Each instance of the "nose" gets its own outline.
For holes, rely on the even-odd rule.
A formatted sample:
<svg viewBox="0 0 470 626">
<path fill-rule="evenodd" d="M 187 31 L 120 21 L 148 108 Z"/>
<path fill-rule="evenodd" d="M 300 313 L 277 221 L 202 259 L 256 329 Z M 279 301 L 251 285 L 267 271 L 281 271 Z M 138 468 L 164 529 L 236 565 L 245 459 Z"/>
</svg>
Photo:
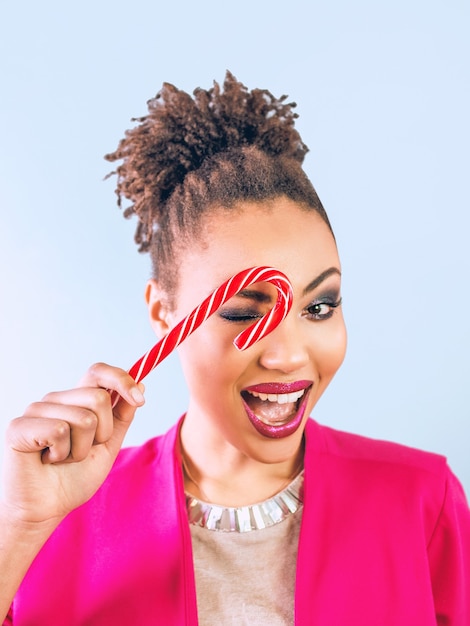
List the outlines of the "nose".
<svg viewBox="0 0 470 626">
<path fill-rule="evenodd" d="M 264 369 L 275 370 L 288 374 L 300 370 L 308 363 L 309 357 L 307 337 L 302 330 L 302 320 L 294 317 L 291 312 L 286 318 L 277 328 L 259 342 L 261 350 L 259 362 Z"/>
</svg>

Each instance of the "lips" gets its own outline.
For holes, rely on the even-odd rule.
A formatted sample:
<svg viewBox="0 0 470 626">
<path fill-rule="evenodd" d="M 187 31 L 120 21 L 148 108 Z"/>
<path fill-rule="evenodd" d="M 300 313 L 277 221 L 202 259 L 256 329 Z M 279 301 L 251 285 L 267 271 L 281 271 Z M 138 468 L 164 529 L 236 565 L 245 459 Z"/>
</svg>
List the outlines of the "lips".
<svg viewBox="0 0 470 626">
<path fill-rule="evenodd" d="M 242 400 L 246 413 L 253 427 L 263 436 L 277 439 L 286 437 L 294 433 L 300 426 L 305 413 L 309 395 L 313 382 L 308 380 L 303 380 L 290 383 L 263 383 L 245 388 L 242 392 Z"/>
<path fill-rule="evenodd" d="M 276 394 L 291 393 L 306 389 L 312 385 L 312 380 L 301 380 L 288 383 L 277 383 L 271 382 L 258 384 L 245 388 L 245 391 L 253 391 L 259 393 Z"/>
</svg>

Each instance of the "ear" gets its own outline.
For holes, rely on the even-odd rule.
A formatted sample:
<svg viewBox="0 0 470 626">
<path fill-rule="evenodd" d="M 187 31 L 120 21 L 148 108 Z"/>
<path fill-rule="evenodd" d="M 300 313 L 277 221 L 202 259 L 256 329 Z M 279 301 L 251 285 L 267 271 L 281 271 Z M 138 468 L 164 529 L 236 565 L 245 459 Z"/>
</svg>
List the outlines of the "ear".
<svg viewBox="0 0 470 626">
<path fill-rule="evenodd" d="M 168 333 L 172 326 L 173 319 L 172 314 L 168 306 L 167 297 L 165 292 L 161 288 L 157 281 L 152 279 L 147 282 L 145 293 L 145 299 L 147 304 L 151 326 L 159 339 L 163 338 Z"/>
</svg>

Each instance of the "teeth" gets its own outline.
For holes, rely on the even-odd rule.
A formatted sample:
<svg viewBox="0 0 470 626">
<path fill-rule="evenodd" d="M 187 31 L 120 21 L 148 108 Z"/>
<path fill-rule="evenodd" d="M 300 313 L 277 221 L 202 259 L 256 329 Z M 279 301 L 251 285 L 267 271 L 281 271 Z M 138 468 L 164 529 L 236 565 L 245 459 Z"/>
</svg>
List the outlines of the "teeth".
<svg viewBox="0 0 470 626">
<path fill-rule="evenodd" d="M 290 393 L 280 394 L 273 394 L 259 393 L 252 391 L 247 392 L 253 396 L 258 398 L 263 401 L 275 402 L 279 404 L 283 404 L 296 402 L 299 398 L 303 396 L 305 389 L 299 391 Z"/>
</svg>

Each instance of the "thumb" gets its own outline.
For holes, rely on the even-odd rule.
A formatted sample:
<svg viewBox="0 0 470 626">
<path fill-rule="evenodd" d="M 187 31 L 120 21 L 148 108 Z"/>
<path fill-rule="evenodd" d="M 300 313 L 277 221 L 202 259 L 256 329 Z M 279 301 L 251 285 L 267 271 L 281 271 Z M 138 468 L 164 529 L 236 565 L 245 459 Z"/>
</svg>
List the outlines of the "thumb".
<svg viewBox="0 0 470 626">
<path fill-rule="evenodd" d="M 109 443 L 114 447 L 120 449 L 125 436 L 134 418 L 136 411 L 145 401 L 143 396 L 145 389 L 144 384 L 140 382 L 137 386 L 140 391 L 141 395 L 130 393 L 135 401 L 136 402 L 132 404 L 120 396 L 119 400 L 113 410 L 113 425 L 114 423 L 113 434 Z"/>
</svg>

